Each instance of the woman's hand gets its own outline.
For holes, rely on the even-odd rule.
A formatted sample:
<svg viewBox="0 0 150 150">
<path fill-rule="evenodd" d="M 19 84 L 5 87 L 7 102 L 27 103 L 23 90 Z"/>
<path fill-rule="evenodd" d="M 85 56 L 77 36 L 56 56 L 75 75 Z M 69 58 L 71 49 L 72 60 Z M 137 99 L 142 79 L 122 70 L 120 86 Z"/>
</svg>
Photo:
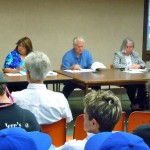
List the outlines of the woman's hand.
<svg viewBox="0 0 150 150">
<path fill-rule="evenodd" d="M 142 67 L 138 64 L 133 64 L 128 68 L 133 69 L 140 69 Z"/>
<path fill-rule="evenodd" d="M 23 71 L 25 67 L 21 66 L 19 68 L 15 69 L 14 69 L 13 73 L 17 73 L 21 71 L 22 69 Z"/>
</svg>

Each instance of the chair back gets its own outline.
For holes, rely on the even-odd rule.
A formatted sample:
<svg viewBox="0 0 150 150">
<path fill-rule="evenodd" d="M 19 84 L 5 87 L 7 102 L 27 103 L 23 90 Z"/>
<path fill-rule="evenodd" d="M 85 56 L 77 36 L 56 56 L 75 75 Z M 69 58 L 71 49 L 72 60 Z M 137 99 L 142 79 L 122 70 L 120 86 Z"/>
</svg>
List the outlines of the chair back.
<svg viewBox="0 0 150 150">
<path fill-rule="evenodd" d="M 113 69 L 113 64 L 110 64 L 110 69 Z"/>
<path fill-rule="evenodd" d="M 140 125 L 145 124 L 149 124 L 150 122 L 150 112 L 134 111 L 136 112 L 132 112 L 129 116 L 127 126 L 127 132 L 131 132 L 132 133 L 134 129 Z"/>
<path fill-rule="evenodd" d="M 75 121 L 73 135 L 73 139 L 80 140 L 84 140 L 82 139 L 86 138 L 87 134 L 85 130 L 84 129 L 84 114 L 79 114 L 81 115 L 78 115 Z"/>
<path fill-rule="evenodd" d="M 62 63 L 60 66 L 60 70 L 62 70 Z"/>
<path fill-rule="evenodd" d="M 115 126 L 113 130 L 114 131 L 124 131 L 125 119 L 126 113 L 124 112 L 122 112 L 122 114 L 119 120 Z"/>
<path fill-rule="evenodd" d="M 51 136 L 53 145 L 57 147 L 62 146 L 66 141 L 66 119 L 64 118 L 60 120 L 51 124 L 42 124 L 41 127 L 43 132 L 49 134 Z"/>
</svg>

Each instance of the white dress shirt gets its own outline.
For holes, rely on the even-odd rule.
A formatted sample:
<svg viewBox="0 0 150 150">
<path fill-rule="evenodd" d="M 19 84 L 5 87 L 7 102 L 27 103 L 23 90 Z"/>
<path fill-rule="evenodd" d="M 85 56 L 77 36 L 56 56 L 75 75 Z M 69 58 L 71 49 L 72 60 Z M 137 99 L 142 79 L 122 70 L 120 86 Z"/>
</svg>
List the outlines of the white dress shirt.
<svg viewBox="0 0 150 150">
<path fill-rule="evenodd" d="M 47 124 L 55 122 L 61 119 L 62 118 L 66 118 L 67 122 L 67 123 L 71 121 L 73 118 L 72 119 L 72 114 L 67 100 L 62 93 L 56 92 L 55 92 L 48 90 L 44 84 L 39 84 L 29 83 L 28 88 L 21 91 L 13 92 L 12 93 L 12 97 L 13 97 L 15 102 L 22 108 L 30 110 L 35 116 L 39 124 Z"/>
<path fill-rule="evenodd" d="M 81 140 L 75 140 L 77 139 L 70 140 L 63 145 L 64 146 L 56 147 L 55 150 L 84 150 L 85 145 L 89 138 L 90 138 L 94 135 L 96 134 L 90 133 L 87 132 L 87 137 L 85 139 Z"/>
</svg>

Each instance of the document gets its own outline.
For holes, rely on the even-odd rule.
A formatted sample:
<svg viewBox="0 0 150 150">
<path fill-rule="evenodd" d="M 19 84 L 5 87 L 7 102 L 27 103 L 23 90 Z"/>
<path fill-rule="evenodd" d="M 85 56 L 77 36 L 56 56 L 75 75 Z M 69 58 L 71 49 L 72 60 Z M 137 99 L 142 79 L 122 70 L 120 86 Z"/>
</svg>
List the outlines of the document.
<svg viewBox="0 0 150 150">
<path fill-rule="evenodd" d="M 57 76 L 57 72 L 49 71 L 47 75 L 48 76 Z"/>
<path fill-rule="evenodd" d="M 11 76 L 24 76 L 20 73 L 5 73 L 6 75 Z"/>
<path fill-rule="evenodd" d="M 93 70 L 91 69 L 82 69 L 78 70 L 64 70 L 64 71 L 73 73 L 86 72 L 93 72 Z"/>
<path fill-rule="evenodd" d="M 147 71 L 147 69 L 131 69 L 127 70 L 123 71 L 123 72 L 132 73 L 142 73 Z"/>
<path fill-rule="evenodd" d="M 21 71 L 19 72 L 23 75 L 26 75 L 26 71 Z"/>
</svg>

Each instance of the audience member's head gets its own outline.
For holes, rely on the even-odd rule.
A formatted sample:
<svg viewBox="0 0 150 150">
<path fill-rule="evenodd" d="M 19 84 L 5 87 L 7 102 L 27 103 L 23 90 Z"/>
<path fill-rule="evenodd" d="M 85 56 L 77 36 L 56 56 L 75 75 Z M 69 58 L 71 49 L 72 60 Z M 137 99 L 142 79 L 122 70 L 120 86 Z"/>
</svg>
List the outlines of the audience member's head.
<svg viewBox="0 0 150 150">
<path fill-rule="evenodd" d="M 121 103 L 118 97 L 117 97 L 110 91 L 100 91 L 102 90 L 94 91 L 94 90 L 92 91 L 86 95 L 83 101 L 84 103 L 84 125 L 84 130 L 88 132 L 95 133 L 107 131 L 112 131 L 116 124 L 120 118 L 122 113 L 122 110 Z"/>
<path fill-rule="evenodd" d="M 46 78 L 48 71 L 49 73 L 50 67 L 50 61 L 47 55 L 42 52 L 36 51 L 30 53 L 28 54 L 30 55 L 26 56 L 25 61 L 25 66 L 27 71 L 27 75 L 29 82 L 37 82 L 42 81 Z"/>
<path fill-rule="evenodd" d="M 150 124 L 144 124 L 142 125 L 141 125 L 134 130 L 133 133 L 133 134 L 137 135 L 142 138 L 144 139 L 142 140 L 144 140 L 147 145 L 148 143 L 149 148 L 150 146 Z"/>
<path fill-rule="evenodd" d="M 143 139 L 137 136 L 130 133 L 124 132 L 101 132 L 103 133 L 99 133 L 90 138 L 87 142 L 84 149 L 87 150 L 149 150 L 149 148 L 147 144 L 143 141 Z"/>
<path fill-rule="evenodd" d="M 50 136 L 46 134 L 41 132 L 36 131 L 34 132 L 28 132 L 21 128 L 8 128 L 6 129 L 0 130 L 0 150 L 48 150 L 50 147 L 52 142 Z"/>
<path fill-rule="evenodd" d="M 0 72 L 0 96 L 3 96 L 6 92 L 6 83 L 7 81 L 2 72 Z"/>
</svg>

